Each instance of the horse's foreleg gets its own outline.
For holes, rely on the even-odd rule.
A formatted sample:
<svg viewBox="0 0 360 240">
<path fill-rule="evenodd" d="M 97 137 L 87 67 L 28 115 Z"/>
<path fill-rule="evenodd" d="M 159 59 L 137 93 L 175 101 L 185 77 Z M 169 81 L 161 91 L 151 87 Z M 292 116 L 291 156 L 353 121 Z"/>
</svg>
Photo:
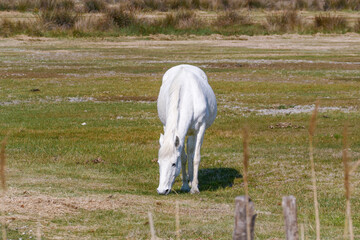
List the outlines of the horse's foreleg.
<svg viewBox="0 0 360 240">
<path fill-rule="evenodd" d="M 196 136 L 196 140 L 194 156 L 193 164 L 194 162 L 193 173 L 193 180 L 192 180 L 190 193 L 199 193 L 198 184 L 198 171 L 201 158 L 200 153 L 200 151 L 202 144 L 205 131 L 205 124 L 203 124 L 200 128 Z"/>
<path fill-rule="evenodd" d="M 187 152 L 188 166 L 188 170 L 190 187 L 193 180 L 193 174 L 194 170 L 193 163 L 195 147 L 196 143 L 196 139 L 194 135 L 190 135 L 192 136 L 188 136 L 187 143 Z"/>
<path fill-rule="evenodd" d="M 184 147 L 181 154 L 182 173 L 182 179 L 183 185 L 182 183 L 181 191 L 185 191 L 186 192 L 190 191 L 190 188 L 188 182 L 188 177 L 186 171 L 186 167 L 187 157 L 185 153 Z"/>
</svg>

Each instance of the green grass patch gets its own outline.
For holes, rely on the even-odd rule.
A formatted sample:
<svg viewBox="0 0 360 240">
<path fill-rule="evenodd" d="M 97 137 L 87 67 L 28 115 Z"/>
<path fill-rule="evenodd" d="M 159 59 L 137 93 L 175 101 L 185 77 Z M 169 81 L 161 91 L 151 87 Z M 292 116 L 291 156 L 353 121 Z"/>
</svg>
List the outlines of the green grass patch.
<svg viewBox="0 0 360 240">
<path fill-rule="evenodd" d="M 293 195 L 297 197 L 299 223 L 304 223 L 306 238 L 314 238 L 314 216 L 308 153 L 308 129 L 310 112 L 293 112 L 297 109 L 311 109 L 316 99 L 320 98 L 320 110 L 314 141 L 315 167 L 318 183 L 322 239 L 332 239 L 343 234 L 345 204 L 341 155 L 344 122 L 349 123 L 349 138 L 352 160 L 358 159 L 360 151 L 359 113 L 358 109 L 359 91 L 356 66 L 331 63 L 334 61 L 353 62 L 359 59 L 354 46 L 330 51 L 320 48 L 303 50 L 287 48 L 280 49 L 254 48 L 250 41 L 243 47 L 222 42 L 208 43 L 204 41 L 180 42 L 152 41 L 110 38 L 103 40 L 86 41 L 74 39 L 57 39 L 21 42 L 13 39 L 4 39 L 0 42 L 5 47 L 0 50 L 0 71 L 5 72 L 0 78 L 0 140 L 9 135 L 6 151 L 8 163 L 8 207 L 4 211 L 12 222 L 8 226 L 10 238 L 20 238 L 20 227 L 30 226 L 26 236 L 35 236 L 37 219 L 42 223 L 43 238 L 80 239 L 84 238 L 109 239 L 117 238 L 142 239 L 149 238 L 148 210 L 153 213 L 158 236 L 167 239 L 175 237 L 175 201 L 179 200 L 181 237 L 185 239 L 230 239 L 233 228 L 234 197 L 243 194 L 242 163 L 242 126 L 248 126 L 250 131 L 250 155 L 249 178 L 250 195 L 257 211 L 256 239 L 284 238 L 281 197 L 285 195 Z M 158 139 L 163 129 L 157 116 L 156 101 L 163 73 L 170 67 L 188 61 L 200 66 L 207 74 L 218 100 L 218 116 L 214 124 L 205 134 L 200 169 L 200 195 L 180 194 L 181 178 L 176 179 L 173 193 L 167 196 L 159 196 L 156 192 L 159 174 L 156 159 L 159 146 Z M 354 231 L 357 236 L 360 232 L 358 190 L 354 188 L 352 200 Z M 332 47 L 333 42 L 322 40 L 322 46 Z M 354 185 L 359 183 L 357 171 L 352 178 Z M 301 60 L 309 62 L 298 64 L 286 60 Z M 308 44 L 315 40 L 311 38 L 300 40 Z M 318 65 L 310 61 L 326 62 Z M 278 36 L 278 41 L 289 41 Z M 243 40 L 231 40 L 241 44 Z M 291 111 L 283 114 L 279 111 Z M 245 60 L 238 63 L 234 60 Z"/>
</svg>

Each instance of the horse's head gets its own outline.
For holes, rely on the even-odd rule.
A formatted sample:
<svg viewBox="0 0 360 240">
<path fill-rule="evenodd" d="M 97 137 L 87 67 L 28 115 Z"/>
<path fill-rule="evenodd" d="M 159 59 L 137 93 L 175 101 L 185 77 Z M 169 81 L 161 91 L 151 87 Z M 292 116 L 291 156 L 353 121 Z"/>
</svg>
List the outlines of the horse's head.
<svg viewBox="0 0 360 240">
<path fill-rule="evenodd" d="M 181 168 L 181 156 L 180 141 L 178 135 L 173 138 L 164 140 L 164 137 L 161 133 L 159 141 L 160 145 L 158 161 L 159 165 L 160 175 L 159 186 L 156 191 L 160 194 L 169 194 L 177 176 L 179 175 Z"/>
</svg>

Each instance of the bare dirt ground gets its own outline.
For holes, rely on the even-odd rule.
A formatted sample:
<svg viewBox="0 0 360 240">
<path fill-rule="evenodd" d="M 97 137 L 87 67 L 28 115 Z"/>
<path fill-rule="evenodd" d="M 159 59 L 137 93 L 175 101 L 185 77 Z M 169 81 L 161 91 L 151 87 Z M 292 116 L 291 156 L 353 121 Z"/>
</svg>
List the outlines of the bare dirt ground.
<svg viewBox="0 0 360 240">
<path fill-rule="evenodd" d="M 154 205 L 154 198 L 150 196 L 142 196 L 127 194 L 119 194 L 117 193 L 105 195 L 91 195 L 84 197 L 56 197 L 39 193 L 35 191 L 20 191 L 17 189 L 11 189 L 5 196 L 1 197 L 0 211 L 10 214 L 0 218 L 4 219 L 8 228 L 21 230 L 19 231 L 31 235 L 37 231 L 40 231 L 46 235 L 59 228 L 52 223 L 52 219 L 66 219 L 70 216 L 75 216 L 80 214 L 84 211 L 103 211 L 114 210 L 135 215 L 147 215 L 147 211 L 154 212 L 160 210 L 163 215 L 175 216 L 174 207 L 174 202 L 171 200 L 156 200 Z M 179 217 L 184 219 L 184 216 L 197 216 L 201 221 L 218 219 L 219 221 L 225 215 L 231 215 L 233 211 L 232 206 L 227 204 L 213 204 L 210 206 L 204 201 L 183 200 L 181 203 L 181 212 L 179 212 Z M 69 225 L 64 227 L 68 233 L 57 234 L 56 239 L 76 239 L 69 231 L 92 231 L 100 226 L 96 224 L 88 225 Z M 141 223 L 147 225 L 147 219 L 142 219 Z M 39 222 L 37 226 L 28 222 Z M 135 239 L 128 235 L 127 239 Z M 39 229 L 37 230 L 39 223 L 41 224 Z M 88 239 L 85 235 L 83 239 Z M 22 224 L 26 222 L 29 224 Z"/>
<path fill-rule="evenodd" d="M 124 207 L 128 208 L 128 211 L 135 213 L 140 213 L 144 211 L 144 206 L 149 206 L 148 210 L 152 211 L 154 201 L 153 197 L 140 196 L 128 194 L 123 194 L 95 195 L 83 197 L 55 197 L 38 193 L 34 191 L 24 191 L 20 192 L 13 188 L 5 197 L 2 197 L 2 203 L 0 207 L 0 211 L 15 212 L 21 215 L 32 217 L 51 218 L 70 213 L 74 214 L 78 213 L 81 209 L 90 211 L 101 210 L 109 210 L 120 209 Z M 164 213 L 174 214 L 174 213 L 172 200 L 161 200 L 156 203 L 156 205 L 164 205 L 161 209 Z M 185 207 L 182 211 L 183 215 L 190 211 L 191 206 L 199 205 L 197 201 L 185 200 L 181 202 Z M 217 204 L 207 210 L 215 213 L 218 211 L 230 211 L 228 204 Z M 202 206 L 200 203 L 201 208 L 207 208 L 206 203 Z M 7 220 L 13 220 L 13 216 Z"/>
</svg>

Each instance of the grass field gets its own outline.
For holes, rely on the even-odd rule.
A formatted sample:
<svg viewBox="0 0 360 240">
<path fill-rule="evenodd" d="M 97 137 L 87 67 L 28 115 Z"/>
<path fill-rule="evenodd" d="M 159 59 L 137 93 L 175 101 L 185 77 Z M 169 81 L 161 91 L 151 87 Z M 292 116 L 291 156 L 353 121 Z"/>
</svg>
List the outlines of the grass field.
<svg viewBox="0 0 360 240">
<path fill-rule="evenodd" d="M 7 136 L 7 178 L 8 190 L 0 206 L 5 219 L 8 237 L 12 239 L 34 239 L 40 222 L 43 239 L 150 239 L 148 211 L 153 213 L 157 235 L 165 239 L 175 239 L 175 199 L 180 203 L 181 239 L 230 239 L 233 231 L 234 197 L 243 195 L 242 166 L 242 128 L 248 125 L 250 133 L 249 193 L 257 210 L 256 239 L 284 239 L 281 199 L 285 195 L 293 195 L 297 197 L 299 223 L 304 224 L 306 239 L 315 239 L 315 227 L 308 145 L 308 124 L 316 99 L 320 99 L 320 110 L 314 140 L 314 155 L 317 178 L 322 239 L 343 239 L 345 204 L 343 181 L 343 167 L 341 158 L 343 125 L 348 121 L 351 162 L 360 159 L 360 43 L 358 34 L 302 36 L 296 35 L 241 37 L 195 37 L 185 40 L 180 36 L 168 42 L 169 36 L 138 38 L 132 37 L 96 39 L 57 39 L 18 37 L 0 39 L 0 140 Z M 200 195 L 180 194 L 181 178 L 177 178 L 172 194 L 164 196 L 157 195 L 158 176 L 157 153 L 159 147 L 158 140 L 162 127 L 157 115 L 156 100 L 163 72 L 179 63 L 189 63 L 201 67 L 207 74 L 218 100 L 218 115 L 213 126 L 205 134 L 200 171 Z M 355 236 L 360 239 L 360 174 L 357 170 L 352 176 L 352 210 Z"/>
</svg>

